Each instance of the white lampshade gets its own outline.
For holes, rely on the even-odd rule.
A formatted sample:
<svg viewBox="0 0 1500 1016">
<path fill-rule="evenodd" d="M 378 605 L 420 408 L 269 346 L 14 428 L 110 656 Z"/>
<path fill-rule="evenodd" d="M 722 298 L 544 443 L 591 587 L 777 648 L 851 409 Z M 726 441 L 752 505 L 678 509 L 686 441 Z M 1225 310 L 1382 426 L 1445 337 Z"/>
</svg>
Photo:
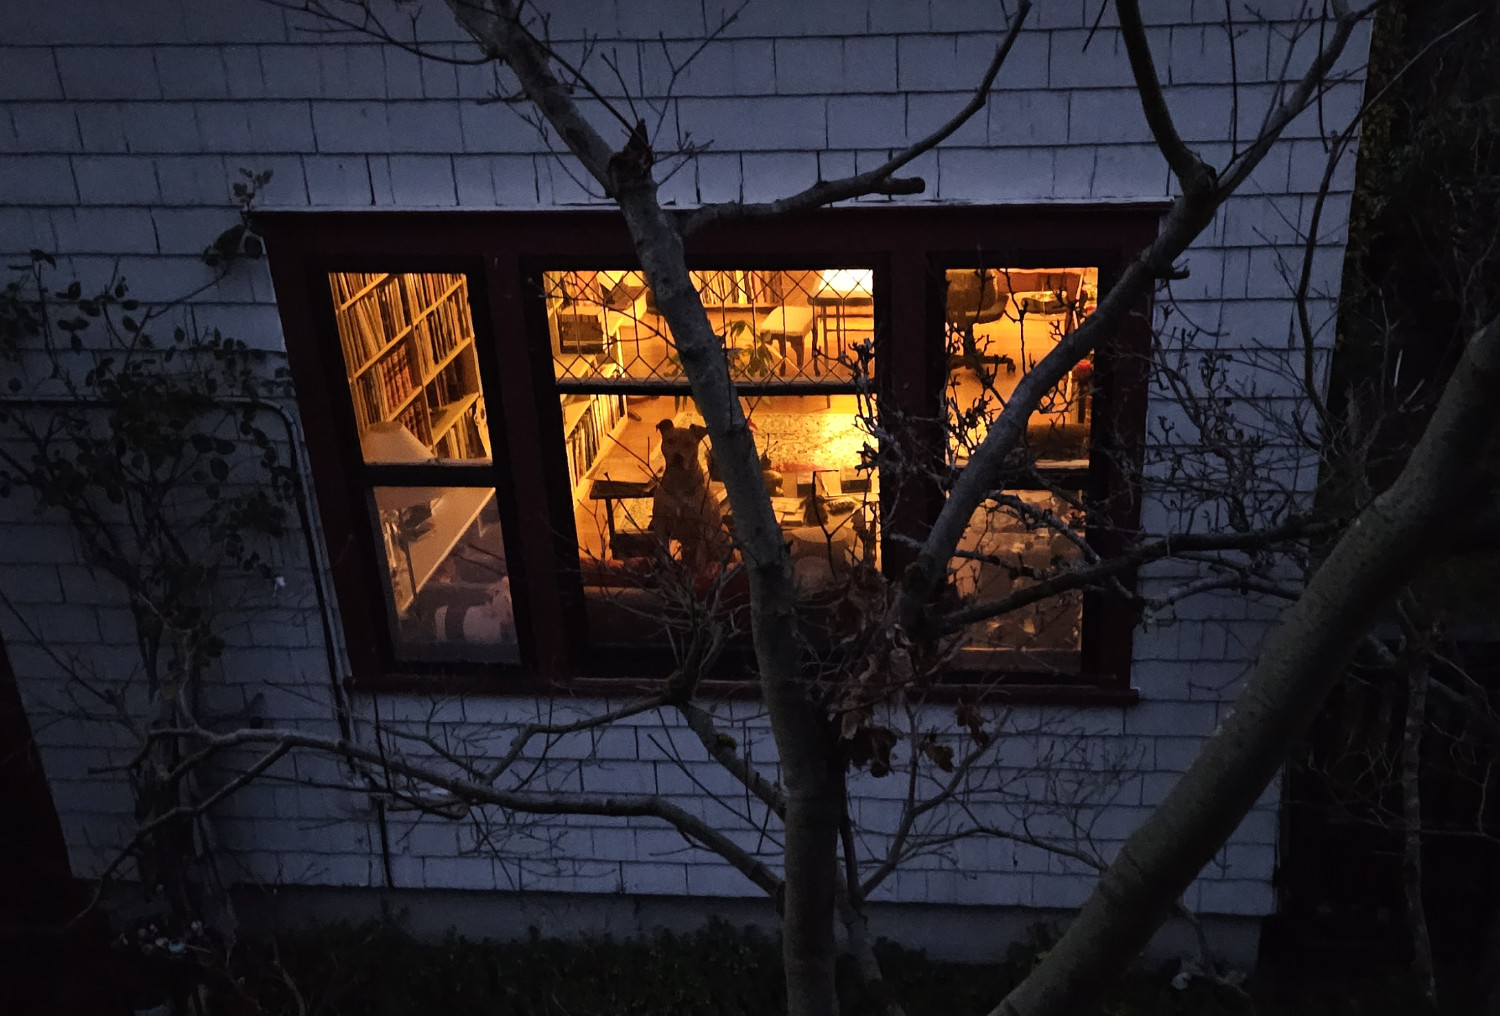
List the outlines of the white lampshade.
<svg viewBox="0 0 1500 1016">
<path fill-rule="evenodd" d="M 360 439 L 362 454 L 366 462 L 414 462 L 429 461 L 434 458 L 432 451 L 421 443 L 403 424 L 395 421 L 377 421 L 361 432 Z"/>
<path fill-rule="evenodd" d="M 432 452 L 417 439 L 404 425 L 394 421 L 380 421 L 373 424 L 361 433 L 361 447 L 366 462 L 379 463 L 429 462 L 435 460 Z M 374 494 L 378 509 L 383 513 L 402 510 L 421 504 L 435 506 L 442 497 L 443 488 L 423 487 L 375 487 Z"/>
</svg>

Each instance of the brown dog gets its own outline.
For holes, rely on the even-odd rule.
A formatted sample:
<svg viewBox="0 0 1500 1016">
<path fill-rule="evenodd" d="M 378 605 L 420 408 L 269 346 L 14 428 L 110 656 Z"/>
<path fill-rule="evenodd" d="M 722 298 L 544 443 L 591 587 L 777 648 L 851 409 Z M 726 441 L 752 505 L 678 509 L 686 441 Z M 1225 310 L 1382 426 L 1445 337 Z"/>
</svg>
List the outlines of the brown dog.
<svg viewBox="0 0 1500 1016">
<path fill-rule="evenodd" d="M 652 530 L 666 545 L 676 539 L 681 547 L 683 561 L 696 569 L 717 561 L 727 552 L 729 544 L 719 503 L 710 491 L 700 456 L 699 446 L 708 433 L 706 428 L 697 424 L 678 429 L 669 418 L 658 423 L 664 467 L 653 496 Z"/>
</svg>

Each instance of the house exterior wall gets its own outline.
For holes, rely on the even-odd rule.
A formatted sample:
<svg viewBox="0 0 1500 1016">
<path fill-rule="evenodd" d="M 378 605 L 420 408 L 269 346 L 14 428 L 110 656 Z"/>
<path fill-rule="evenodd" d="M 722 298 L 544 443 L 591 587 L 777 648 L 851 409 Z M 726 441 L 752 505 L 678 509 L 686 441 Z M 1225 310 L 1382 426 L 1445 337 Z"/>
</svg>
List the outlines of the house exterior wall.
<svg viewBox="0 0 1500 1016">
<path fill-rule="evenodd" d="M 233 219 L 229 189 L 240 167 L 276 172 L 261 201 L 265 209 L 551 208 L 602 203 L 584 191 L 531 125 L 505 105 L 473 102 L 497 86 L 490 69 L 434 63 L 355 37 L 307 33 L 297 17 L 268 4 L 90 0 L 42 7 L 7 0 L 0 57 L 0 246 L 7 254 L 38 247 L 65 255 L 58 278 L 102 279 L 117 267 L 143 301 L 173 297 L 207 276 L 197 254 Z M 675 204 L 776 197 L 822 178 L 868 168 L 964 103 L 996 39 L 994 4 L 944 0 L 754 0 L 672 85 L 667 129 L 713 145 L 662 187 Z M 476 824 L 384 813 L 330 761 L 297 756 L 225 805 L 213 827 L 248 882 L 314 885 L 751 897 L 758 891 L 732 869 L 655 823 L 587 817 L 511 829 L 501 858 L 489 855 Z M 987 111 L 909 168 L 929 181 L 918 202 L 1012 203 L 1167 200 L 1170 174 L 1150 140 L 1111 13 L 1092 31 L 1096 3 L 1040 2 L 1001 73 Z M 133 636 L 121 594 L 86 571 L 63 524 L 17 496 L 1 502 L 0 586 L 18 612 L 0 612 L 0 627 L 31 715 L 78 875 L 100 872 L 119 842 L 130 805 L 122 783 L 95 772 L 128 746 L 59 680 L 59 659 L 81 659 L 104 675 L 132 666 Z M 1200 346 L 1232 352 L 1255 406 L 1283 419 L 1299 404 L 1294 387 L 1250 374 L 1255 359 L 1286 345 L 1293 314 L 1283 267 L 1295 262 L 1326 160 L 1321 126 L 1343 127 L 1361 102 L 1365 35 L 1350 44 L 1345 78 L 1299 120 L 1183 259 L 1190 274 L 1156 310 L 1165 335 L 1190 322 Z M 1050 724 L 1057 740 L 1082 732 L 1088 754 L 1125 760 L 1127 773 L 1093 828 L 1107 855 L 1159 801 L 1221 718 L 1276 609 L 1238 595 L 1194 599 L 1136 632 L 1133 707 L 1024 708 L 1019 725 Z M 1271 21 L 1237 21 L 1231 59 L 1221 3 L 1147 3 L 1151 42 L 1183 138 L 1217 164 L 1258 125 L 1272 96 L 1300 3 L 1260 5 Z M 312 583 L 317 533 L 284 549 L 284 587 L 260 591 L 234 622 L 213 697 L 220 708 L 333 735 L 338 701 Z M 560 789 L 660 793 L 725 823 L 748 848 L 768 849 L 742 799 L 689 733 L 653 716 L 552 745 L 547 779 Z M 611 95 L 621 86 L 600 60 L 610 54 L 636 98 L 666 95 L 668 55 L 679 62 L 720 19 L 718 0 L 593 0 L 552 4 L 551 38 L 560 45 L 595 38 L 585 70 Z M 1084 900 L 1093 881 L 1076 863 L 1015 843 L 966 841 L 945 857 L 918 858 L 886 884 L 877 900 L 1070 908 Z M 348 700 L 357 736 L 370 738 L 373 718 L 504 746 L 518 721 L 567 718 L 600 707 L 598 701 L 353 694 Z M 1203 914 L 1258 916 L 1272 911 L 1278 801 L 1271 789 L 1185 899 Z M 284 345 L 268 271 L 256 262 L 194 300 L 196 318 L 276 354 Z M 1335 172 L 1313 268 L 1314 311 L 1326 325 L 1337 291 L 1353 169 L 1351 155 Z M 726 723 L 758 759 L 774 755 L 759 707 L 738 701 L 720 707 Z M 898 807 L 895 781 L 858 778 L 853 788 L 859 817 L 880 825 Z M 1304 453 L 1267 481 L 1306 494 L 1316 465 Z M 1153 389 L 1149 417 L 1157 446 L 1175 440 L 1156 424 L 1176 414 L 1169 392 Z M 988 771 L 994 780 L 1028 770 L 1038 737 Z M 440 9 L 421 17 L 423 37 L 458 42 Z M 1147 491 L 1145 526 L 1167 526 L 1173 507 Z M 1182 580 L 1183 572 L 1159 568 L 1141 581 L 1160 590 Z M 1301 68 L 1315 41 L 1301 40 L 1291 66 Z"/>
</svg>

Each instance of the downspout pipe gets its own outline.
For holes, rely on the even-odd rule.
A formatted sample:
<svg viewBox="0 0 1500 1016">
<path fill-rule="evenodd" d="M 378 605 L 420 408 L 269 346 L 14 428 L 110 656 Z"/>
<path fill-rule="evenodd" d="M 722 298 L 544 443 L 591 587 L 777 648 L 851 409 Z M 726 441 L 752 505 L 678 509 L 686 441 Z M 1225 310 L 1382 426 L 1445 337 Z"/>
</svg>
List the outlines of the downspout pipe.
<svg viewBox="0 0 1500 1016">
<path fill-rule="evenodd" d="M 353 722 L 342 680 L 331 609 L 324 577 L 324 556 L 313 519 L 306 481 L 309 471 L 299 423 L 284 405 L 268 400 L 254 400 L 237 396 L 219 398 L 223 404 L 250 408 L 255 411 L 269 410 L 280 420 L 292 457 L 294 499 L 313 585 L 323 637 L 329 685 L 333 696 L 335 719 L 342 738 L 353 740 Z M 25 409 L 58 409 L 106 406 L 104 400 L 61 396 L 0 397 L 0 405 Z"/>
</svg>

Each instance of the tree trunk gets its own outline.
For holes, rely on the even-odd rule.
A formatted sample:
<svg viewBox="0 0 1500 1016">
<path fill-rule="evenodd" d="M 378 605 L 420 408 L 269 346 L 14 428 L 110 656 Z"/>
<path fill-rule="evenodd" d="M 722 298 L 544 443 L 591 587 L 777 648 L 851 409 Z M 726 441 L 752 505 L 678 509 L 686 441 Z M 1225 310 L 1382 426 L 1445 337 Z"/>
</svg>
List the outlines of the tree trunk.
<svg viewBox="0 0 1500 1016">
<path fill-rule="evenodd" d="M 644 126 L 619 153 L 614 153 L 580 113 L 569 89 L 552 74 L 547 50 L 521 26 L 516 3 L 495 0 L 492 7 L 447 0 L 458 21 L 493 55 L 504 57 L 529 98 L 587 170 L 614 197 L 624 217 L 643 272 L 669 328 L 698 409 L 702 414 L 733 513 L 735 537 L 749 579 L 753 642 L 763 696 L 776 741 L 787 801 L 782 942 L 787 964 L 788 1010 L 794 1016 L 833 1016 L 836 1012 L 834 985 L 834 886 L 839 819 L 843 806 L 843 774 L 826 714 L 810 697 L 802 674 L 797 602 L 790 557 L 764 482 L 758 452 L 729 373 L 721 340 L 715 334 L 687 270 L 682 232 L 658 201 Z"/>
<path fill-rule="evenodd" d="M 1403 874 L 1407 921 L 1411 935 L 1413 952 L 1412 971 L 1421 981 L 1426 999 L 1431 1005 L 1436 1005 L 1436 989 L 1431 942 L 1423 898 L 1422 825 L 1420 786 L 1421 744 L 1425 724 L 1427 688 L 1430 677 L 1426 661 L 1421 661 L 1409 674 L 1401 757 L 1400 777 L 1402 798 Z"/>
<path fill-rule="evenodd" d="M 836 955 L 834 888 L 839 821 L 844 804 L 843 771 L 826 711 L 809 698 L 798 634 L 798 606 L 789 553 L 767 491 L 758 455 L 722 350 L 688 272 L 680 233 L 657 201 L 655 183 L 648 179 L 620 187 L 616 196 L 641 259 L 642 269 L 672 333 L 699 412 L 703 416 L 733 513 L 736 545 L 742 554 L 749 579 L 753 641 L 760 682 L 776 742 L 786 801 L 784 862 L 783 947 L 790 1016 L 831 1016 L 838 1011 L 833 981 Z"/>
<path fill-rule="evenodd" d="M 785 827 L 782 953 L 785 968 L 789 1016 L 836 1016 L 839 1010 L 835 986 L 836 939 L 834 934 L 835 892 L 839 874 L 836 850 L 840 817 L 845 806 L 843 772 L 831 757 L 824 765 L 822 775 L 795 789 L 788 785 Z M 830 740 L 826 733 L 819 741 Z"/>
<path fill-rule="evenodd" d="M 1399 589 L 1442 554 L 1441 540 L 1458 540 L 1480 497 L 1484 479 L 1476 468 L 1482 450 L 1493 439 L 1500 408 L 1493 394 L 1500 386 L 1500 318 L 1486 325 L 1470 342 L 1421 439 L 1396 481 L 1353 522 L 1266 642 L 1245 689 L 1231 713 L 1163 803 L 1128 840 L 1065 935 L 1040 965 L 993 1010 L 994 1016 L 1073 1016 L 1095 1006 L 1108 984 L 1148 941 L 1179 897 L 1247 813 L 1283 764 L 1288 749 L 1299 741 L 1354 648 Z"/>
</svg>

